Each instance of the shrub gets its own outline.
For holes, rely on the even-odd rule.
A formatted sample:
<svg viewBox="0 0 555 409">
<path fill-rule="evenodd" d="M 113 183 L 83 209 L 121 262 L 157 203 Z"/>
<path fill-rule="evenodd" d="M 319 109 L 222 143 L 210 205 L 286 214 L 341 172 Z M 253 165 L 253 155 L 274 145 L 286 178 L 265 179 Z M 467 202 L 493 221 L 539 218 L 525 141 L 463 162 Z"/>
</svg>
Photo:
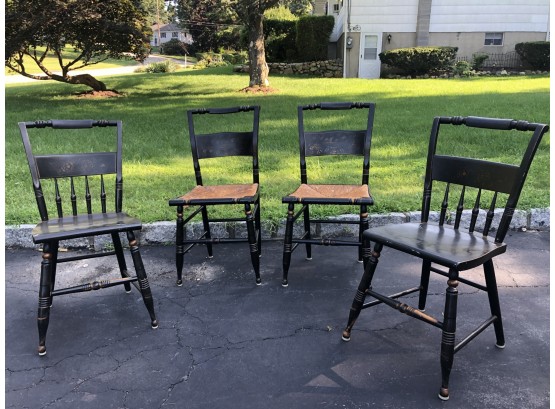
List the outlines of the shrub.
<svg viewBox="0 0 555 409">
<path fill-rule="evenodd" d="M 379 54 L 380 60 L 384 63 L 400 70 L 407 75 L 419 75 L 441 71 L 449 70 L 452 66 L 458 49 L 457 47 L 415 47 L 411 48 L 403 48 L 386 51 Z"/>
<path fill-rule="evenodd" d="M 463 76 L 467 76 L 468 77 L 473 75 L 472 67 L 470 63 L 466 61 L 459 61 L 454 65 L 453 69 L 453 73 L 456 75 Z"/>
<path fill-rule="evenodd" d="M 241 51 L 237 52 L 233 51 L 223 51 L 221 53 L 223 60 L 224 61 L 230 64 L 236 65 L 239 64 L 246 64 L 248 61 L 248 53 L 245 51 Z"/>
<path fill-rule="evenodd" d="M 152 63 L 148 65 L 141 70 L 141 72 L 154 73 L 165 73 L 174 72 L 178 68 L 177 64 L 174 63 L 170 61 L 166 60 L 166 61 Z"/>
<path fill-rule="evenodd" d="M 484 65 L 485 61 L 489 58 L 489 55 L 481 53 L 477 53 L 473 55 L 472 65 L 472 69 L 476 70 L 480 70 Z"/>
<path fill-rule="evenodd" d="M 185 56 L 188 45 L 185 43 L 176 39 L 172 39 L 167 42 L 162 44 L 160 48 L 161 53 L 167 55 L 174 55 Z"/>
<path fill-rule="evenodd" d="M 266 57 L 269 62 L 278 62 L 291 61 L 296 55 L 296 22 L 298 18 L 292 14 L 290 10 L 283 6 L 269 9 L 264 13 L 264 29 Z"/>
<path fill-rule="evenodd" d="M 524 62 L 528 63 L 533 69 L 540 70 L 549 70 L 550 50 L 550 42 L 546 41 L 538 41 L 534 42 L 526 42 L 515 44 L 515 50 Z"/>
<path fill-rule="evenodd" d="M 334 26 L 334 20 L 333 16 L 303 16 L 296 22 L 296 49 L 302 51 L 304 61 L 312 61 L 327 60 L 328 42 Z"/>
</svg>

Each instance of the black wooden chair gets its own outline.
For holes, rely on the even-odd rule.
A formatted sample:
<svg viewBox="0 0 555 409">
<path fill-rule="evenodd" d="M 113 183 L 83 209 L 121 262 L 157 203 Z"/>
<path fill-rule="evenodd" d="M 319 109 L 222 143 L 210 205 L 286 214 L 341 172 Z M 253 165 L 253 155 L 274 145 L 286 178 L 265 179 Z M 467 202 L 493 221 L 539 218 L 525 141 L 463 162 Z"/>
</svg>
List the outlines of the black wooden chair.
<svg viewBox="0 0 555 409">
<path fill-rule="evenodd" d="M 494 326 L 497 347 L 504 348 L 505 344 L 493 259 L 507 250 L 504 240 L 534 155 L 543 135 L 549 129 L 546 125 L 521 121 L 475 117 L 436 117 L 433 122 L 428 152 L 420 223 L 409 223 L 372 228 L 363 232 L 364 256 L 368 258 L 365 270 L 351 307 L 347 326 L 343 333 L 343 340 L 349 341 L 354 323 L 362 309 L 383 303 L 401 312 L 442 329 L 441 360 L 442 382 L 439 397 L 444 400 L 449 399 L 449 378 L 455 354 L 490 325 Z M 422 259 L 420 285 L 388 296 L 374 292 L 372 281 L 383 245 Z M 455 344 L 458 286 L 460 282 L 488 293 L 491 315 L 467 336 Z M 447 278 L 447 285 L 443 315 L 441 319 L 424 313 L 431 271 Z M 523 142 L 523 159 L 517 164 L 500 163 L 490 159 L 477 159 L 467 153 L 465 157 L 455 156 L 453 152 L 465 150 L 470 153 L 476 142 L 490 145 L 493 156 L 502 158 L 504 152 L 515 149 L 519 142 Z M 462 277 L 461 273 L 482 265 L 485 285 Z M 417 308 L 401 303 L 398 298 L 416 292 L 420 294 Z M 432 203 L 440 208 L 439 223 L 430 223 Z M 449 151 L 439 140 L 445 144 L 445 135 L 449 135 L 452 149 L 447 155 L 444 151 Z M 500 201 L 506 202 L 503 212 L 495 212 Z M 453 211 L 449 211 L 450 196 L 455 196 Z M 482 202 L 490 202 L 488 210 L 481 210 Z M 374 301 L 364 303 L 367 296 L 374 297 Z M 462 211 L 467 203 L 472 209 Z M 374 242 L 374 248 L 370 253 L 370 242 Z M 488 237 L 489 232 L 494 232 L 494 237 Z M 468 200 L 469 193 L 476 198 Z M 443 154 L 437 153 L 439 145 Z M 446 219 L 453 224 L 446 226 Z M 440 126 L 443 131 L 439 139 Z"/>
<path fill-rule="evenodd" d="M 299 244 L 305 244 L 307 261 L 312 259 L 311 244 L 320 245 L 355 246 L 359 248 L 358 260 L 363 261 L 361 239 L 363 231 L 368 228 L 368 206 L 374 203 L 369 191 L 369 160 L 375 107 L 373 103 L 342 103 L 323 103 L 298 107 L 298 128 L 299 132 L 301 185 L 292 193 L 282 198 L 282 203 L 288 203 L 288 208 L 284 241 L 282 286 L 288 287 L 288 275 L 292 253 Z M 314 184 L 307 181 L 307 157 L 325 156 L 326 155 L 354 155 L 363 157 L 361 184 Z M 360 130 L 336 129 L 334 121 L 329 127 L 333 128 L 305 131 L 305 111 L 326 111 L 327 122 L 333 118 L 352 118 L 355 128 L 359 122 L 354 119 L 354 112 L 344 112 L 355 109 L 363 109 L 368 112 L 364 117 L 364 128 Z M 355 224 L 359 226 L 358 241 L 328 238 L 315 239 L 311 237 L 311 223 L 330 223 Z M 310 205 L 354 205 L 359 207 L 360 220 L 311 219 Z M 293 237 L 295 222 L 303 214 L 303 234 L 299 237 Z M 297 203 L 302 205 L 301 209 L 295 214 L 295 207 Z"/>
<path fill-rule="evenodd" d="M 43 249 L 39 295 L 38 321 L 39 339 L 38 355 L 46 355 L 45 339 L 49 323 L 50 310 L 54 296 L 83 292 L 120 285 L 124 285 L 126 292 L 131 292 L 131 283 L 139 290 L 150 315 L 152 328 L 157 328 L 158 324 L 155 316 L 153 299 L 134 231 L 141 230 L 141 222 L 122 212 L 122 121 L 67 120 L 52 120 L 48 121 L 20 122 L 19 126 L 31 173 L 36 200 L 42 221 L 32 231 L 33 243 L 42 244 Z M 55 289 L 57 263 L 67 262 L 116 254 L 121 278 L 110 280 L 103 280 L 61 289 Z M 78 255 L 58 258 L 60 241 L 111 234 L 114 250 L 105 252 L 88 252 Z M 34 153 L 32 149 L 28 129 L 44 129 L 32 131 L 33 138 L 42 151 L 45 144 L 40 141 L 52 135 L 55 130 L 64 130 L 72 151 L 79 151 L 83 153 Z M 112 151 L 92 151 L 91 146 L 96 146 L 96 142 L 92 137 L 92 130 L 87 133 L 87 138 L 81 143 L 73 141 L 83 137 L 85 128 L 115 128 L 115 136 L 107 129 L 103 131 L 104 141 L 108 132 Z M 126 233 L 136 274 L 132 277 L 127 268 L 119 233 Z M 114 212 L 107 212 L 107 196 L 104 179 L 115 179 Z M 52 217 L 48 210 L 45 197 L 50 194 L 55 205 L 57 217 Z M 64 216 L 62 196 L 70 199 L 69 214 Z M 96 186 L 99 190 L 99 198 L 94 201 L 91 192 Z M 78 204 L 77 198 L 83 192 L 84 204 Z M 53 146 L 49 152 L 61 149 Z"/>
<path fill-rule="evenodd" d="M 259 259 L 261 252 L 261 235 L 259 185 L 258 141 L 259 119 L 260 106 L 244 106 L 238 107 L 187 110 L 187 114 L 191 147 L 197 186 L 184 195 L 169 201 L 169 206 L 176 206 L 177 213 L 176 230 L 176 251 L 177 285 L 181 287 L 184 256 L 196 245 L 206 245 L 209 257 L 212 258 L 212 244 L 231 242 L 248 242 L 257 285 L 261 283 L 259 268 Z M 248 157 L 252 160 L 252 183 L 244 184 L 204 185 L 201 173 L 200 159 L 231 157 L 231 156 Z M 246 222 L 248 238 L 212 238 L 210 223 L 219 222 Z M 244 205 L 244 218 L 215 218 L 208 215 L 208 206 L 225 205 Z M 200 213 L 202 217 L 204 232 L 197 238 L 187 238 L 184 231 L 185 225 Z M 212 131 L 219 126 L 211 124 L 212 115 L 225 115 L 228 122 L 219 127 L 219 131 Z M 194 120 L 200 121 L 199 116 L 204 116 L 203 128 L 212 130 L 207 133 L 196 133 Z M 184 218 L 184 207 L 195 206 L 194 211 Z M 235 121 L 235 128 L 249 129 L 245 131 L 233 131 L 232 121 Z M 219 160 L 220 166 L 227 162 Z"/>
</svg>

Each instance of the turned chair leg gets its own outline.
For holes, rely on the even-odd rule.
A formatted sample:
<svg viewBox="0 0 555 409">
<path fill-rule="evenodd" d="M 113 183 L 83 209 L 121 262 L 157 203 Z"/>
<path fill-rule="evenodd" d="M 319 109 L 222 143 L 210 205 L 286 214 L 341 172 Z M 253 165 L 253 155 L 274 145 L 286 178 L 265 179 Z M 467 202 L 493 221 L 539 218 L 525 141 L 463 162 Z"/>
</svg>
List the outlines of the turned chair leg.
<svg viewBox="0 0 555 409">
<path fill-rule="evenodd" d="M 149 313 L 151 320 L 151 325 L 153 329 L 158 328 L 158 324 L 154 310 L 154 304 L 151 291 L 140 253 L 137 241 L 133 232 L 134 231 L 127 231 L 127 236 L 129 243 L 130 250 L 136 273 L 141 294 L 145 305 Z"/>
<path fill-rule="evenodd" d="M 258 250 L 256 233 L 254 223 L 254 218 L 252 210 L 250 204 L 246 203 L 245 208 L 246 221 L 247 227 L 248 239 L 252 264 L 255 272 L 256 280 L 256 284 L 261 285 L 260 270 L 259 266 L 260 262 L 259 252 Z"/>
<path fill-rule="evenodd" d="M 358 248 L 358 262 L 364 262 L 363 237 L 363 232 L 369 228 L 369 223 L 368 219 L 367 206 L 365 205 L 361 205 L 360 208 L 359 234 L 359 243 L 361 243 Z"/>
<path fill-rule="evenodd" d="M 284 239 L 283 262 L 283 271 L 282 286 L 287 288 L 288 284 L 288 273 L 291 261 L 292 247 L 293 224 L 294 210 L 294 204 L 289 202 Z"/>
<path fill-rule="evenodd" d="M 43 244 L 43 250 L 41 266 L 41 274 L 39 292 L 39 299 L 37 323 L 38 324 L 39 340 L 38 353 L 41 357 L 46 354 L 46 348 L 45 344 L 46 336 L 49 324 L 50 307 L 52 303 L 52 281 L 53 259 L 52 246 L 49 242 Z"/>
<path fill-rule="evenodd" d="M 203 226 L 205 233 L 205 238 L 207 239 L 211 239 L 211 235 L 209 222 L 207 209 L 205 205 L 203 205 L 201 210 L 202 216 Z M 206 245 L 208 253 L 208 257 L 211 258 L 213 257 L 213 248 L 211 243 L 207 241 Z"/>
<path fill-rule="evenodd" d="M 422 263 L 421 278 L 419 294 L 419 298 L 418 309 L 421 311 L 425 311 L 429 282 L 430 274 L 431 262 L 423 259 Z"/>
<path fill-rule="evenodd" d="M 446 295 L 442 336 L 441 347 L 441 358 L 440 358 L 442 378 L 442 384 L 438 395 L 441 400 L 449 400 L 449 380 L 454 358 L 457 306 L 458 291 L 457 287 L 459 283 L 457 280 L 458 276 L 458 272 L 452 269 L 449 273 L 448 287 L 446 291 Z"/>
<path fill-rule="evenodd" d="M 114 246 L 114 248 L 116 255 L 119 268 L 122 278 L 128 277 L 126 263 L 122 245 L 120 240 L 119 233 L 112 233 L 111 235 Z M 131 287 L 130 283 L 125 283 L 124 286 L 126 292 L 129 293 L 131 292 Z"/>
<path fill-rule="evenodd" d="M 496 347 L 503 349 L 505 346 L 505 341 L 499 299 L 494 267 L 492 259 L 484 264 L 485 279 L 490 307 L 491 315 L 498 317 L 494 323 L 494 327 L 496 338 Z"/>
<path fill-rule="evenodd" d="M 347 326 L 342 334 L 342 339 L 345 341 L 350 341 L 351 333 L 353 327 L 362 309 L 365 299 L 367 290 L 371 288 L 371 284 L 379 259 L 381 251 L 384 246 L 380 243 L 376 243 L 373 251 L 365 269 L 364 273 L 360 282 L 350 310 L 348 322 Z"/>
<path fill-rule="evenodd" d="M 260 199 L 258 199 L 255 204 L 256 208 L 255 219 L 255 228 L 257 232 L 258 236 L 258 243 L 257 241 L 258 249 L 258 253 L 259 257 L 261 256 L 262 240 L 261 218 L 260 201 Z"/>
<path fill-rule="evenodd" d="M 303 215 L 304 223 L 304 227 L 305 233 L 304 237 L 309 240 L 311 239 L 311 235 L 310 214 L 309 206 L 307 203 L 304 207 Z M 312 260 L 312 248 L 310 243 L 306 243 L 305 248 L 306 246 L 306 259 L 308 260 Z"/>
<path fill-rule="evenodd" d="M 176 232 L 176 260 L 177 280 L 176 282 L 177 286 L 182 286 L 182 275 L 184 260 L 185 247 L 183 242 L 184 238 L 184 227 L 183 210 L 183 206 L 177 206 Z"/>
</svg>

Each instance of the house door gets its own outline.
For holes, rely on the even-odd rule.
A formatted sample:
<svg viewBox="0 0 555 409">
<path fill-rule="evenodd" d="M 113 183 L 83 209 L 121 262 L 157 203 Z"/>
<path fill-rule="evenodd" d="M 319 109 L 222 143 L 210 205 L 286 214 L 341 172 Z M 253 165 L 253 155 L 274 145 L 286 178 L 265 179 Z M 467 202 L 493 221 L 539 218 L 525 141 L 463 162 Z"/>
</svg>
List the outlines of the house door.
<svg viewBox="0 0 555 409">
<path fill-rule="evenodd" d="M 361 78 L 380 78 L 380 71 L 381 63 L 378 55 L 381 51 L 381 47 L 382 37 L 381 33 L 362 33 L 360 45 L 359 76 Z"/>
</svg>

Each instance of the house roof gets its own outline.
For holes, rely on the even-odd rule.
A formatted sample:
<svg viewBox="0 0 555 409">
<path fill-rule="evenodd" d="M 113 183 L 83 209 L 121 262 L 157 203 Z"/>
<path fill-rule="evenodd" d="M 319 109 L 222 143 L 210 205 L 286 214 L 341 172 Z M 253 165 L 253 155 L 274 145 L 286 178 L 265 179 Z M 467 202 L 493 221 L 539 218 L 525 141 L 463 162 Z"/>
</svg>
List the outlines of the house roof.
<svg viewBox="0 0 555 409">
<path fill-rule="evenodd" d="M 167 32 L 187 32 L 187 30 L 182 28 L 177 25 L 173 23 L 169 23 L 167 24 L 160 24 L 160 31 Z M 158 31 L 158 24 L 155 24 L 151 26 L 153 31 Z"/>
</svg>

